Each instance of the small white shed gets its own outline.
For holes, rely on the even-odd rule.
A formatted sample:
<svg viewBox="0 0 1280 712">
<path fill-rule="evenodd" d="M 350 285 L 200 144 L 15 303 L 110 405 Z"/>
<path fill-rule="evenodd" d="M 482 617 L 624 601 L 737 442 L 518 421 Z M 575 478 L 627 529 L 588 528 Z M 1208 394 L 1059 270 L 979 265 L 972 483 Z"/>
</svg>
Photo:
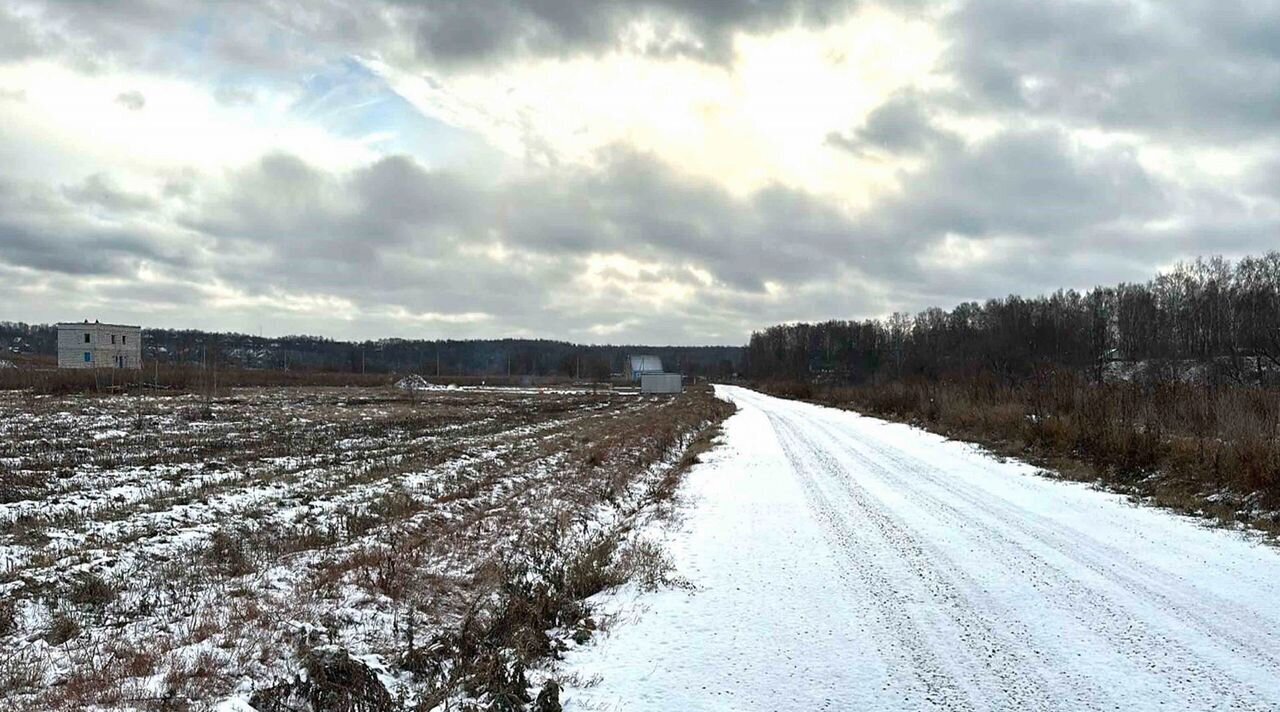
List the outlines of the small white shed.
<svg viewBox="0 0 1280 712">
<path fill-rule="evenodd" d="M 670 373 L 645 373 L 640 376 L 642 394 L 677 394 L 682 392 L 682 374 Z"/>
<path fill-rule="evenodd" d="M 654 373 L 660 374 L 664 372 L 663 366 L 660 357 L 653 355 L 630 355 L 627 360 L 628 374 L 633 382 L 640 382 L 642 375 Z"/>
</svg>

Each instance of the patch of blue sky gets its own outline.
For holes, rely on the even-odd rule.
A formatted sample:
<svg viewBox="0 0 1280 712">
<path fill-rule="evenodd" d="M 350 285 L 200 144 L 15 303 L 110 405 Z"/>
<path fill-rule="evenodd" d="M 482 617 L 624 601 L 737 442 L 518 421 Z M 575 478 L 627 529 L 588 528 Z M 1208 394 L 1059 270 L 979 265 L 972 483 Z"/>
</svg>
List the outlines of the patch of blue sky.
<svg viewBox="0 0 1280 712">
<path fill-rule="evenodd" d="M 283 29 L 267 29 L 252 42 L 237 42 L 225 34 L 231 30 L 217 14 L 199 13 L 154 47 L 153 58 L 173 71 L 199 77 L 223 103 L 251 105 L 270 95 L 297 95 L 288 110 L 292 116 L 343 138 L 360 142 L 381 155 L 409 155 L 426 167 L 436 169 L 464 165 L 475 170 L 478 163 L 492 170 L 471 171 L 480 175 L 493 174 L 505 159 L 480 136 L 423 113 L 390 88 L 387 82 L 351 56 L 324 60 L 304 49 L 305 60 L 300 62 L 299 47 L 290 45 L 295 38 Z"/>
<path fill-rule="evenodd" d="M 410 155 L 426 167 L 439 168 L 461 161 L 475 159 L 488 151 L 485 143 L 473 134 L 421 113 L 389 87 L 385 81 L 355 60 L 345 59 L 327 66 L 304 80 L 302 94 L 291 108 L 295 116 L 344 138 L 362 141 L 380 153 Z"/>
</svg>

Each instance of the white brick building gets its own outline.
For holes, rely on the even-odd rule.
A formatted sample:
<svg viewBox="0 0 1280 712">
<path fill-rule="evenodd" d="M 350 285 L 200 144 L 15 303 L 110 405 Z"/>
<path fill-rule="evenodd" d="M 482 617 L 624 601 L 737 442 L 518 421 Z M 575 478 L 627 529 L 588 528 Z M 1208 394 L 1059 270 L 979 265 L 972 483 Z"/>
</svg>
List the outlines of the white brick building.
<svg viewBox="0 0 1280 712">
<path fill-rule="evenodd" d="M 58 368 L 120 368 L 137 369 L 141 367 L 141 327 L 85 321 L 81 323 L 58 323 Z"/>
</svg>

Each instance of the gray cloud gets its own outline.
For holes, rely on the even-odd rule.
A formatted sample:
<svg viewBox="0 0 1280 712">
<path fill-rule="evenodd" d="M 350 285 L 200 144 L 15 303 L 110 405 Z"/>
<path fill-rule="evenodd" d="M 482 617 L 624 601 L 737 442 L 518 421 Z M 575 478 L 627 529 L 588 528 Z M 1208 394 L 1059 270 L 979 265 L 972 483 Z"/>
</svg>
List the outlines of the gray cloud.
<svg viewBox="0 0 1280 712">
<path fill-rule="evenodd" d="M 484 60 L 514 54 L 561 54 L 602 51 L 617 48 L 630 22 L 648 21 L 658 31 L 646 49 L 654 53 L 695 56 L 719 62 L 730 58 L 734 31 L 763 31 L 800 22 L 819 23 L 831 21 L 857 5 L 849 0 L 783 0 L 765 3 L 742 0 L 698 0 L 690 3 L 670 0 L 629 1 L 559 0 L 445 0 L 415 7 L 413 27 L 418 49 L 424 58 L 447 62 Z"/>
<path fill-rule="evenodd" d="M 623 323 L 626 328 L 609 336 L 697 341 L 696 333 L 723 334 L 714 339 L 736 342 L 743 327 L 766 313 L 787 314 L 789 309 L 763 303 L 763 281 L 800 285 L 833 273 L 832 254 L 821 247 L 846 239 L 850 224 L 825 206 L 801 194 L 777 189 L 748 200 L 736 199 L 708 183 L 680 176 L 651 157 L 620 149 L 606 157 L 606 169 L 552 172 L 498 185 L 479 184 L 448 172 L 428 170 L 407 157 L 390 157 L 346 174 L 328 174 L 290 155 L 271 155 L 214 188 L 207 184 L 181 197 L 180 221 L 160 226 L 116 220 L 105 224 L 93 214 L 104 209 L 123 217 L 158 199 L 125 193 L 107 176 L 96 175 L 58 190 L 3 184 L 0 217 L 0 265 L 30 269 L 48 276 L 130 276 L 146 263 L 191 285 L 216 283 L 273 301 L 279 292 L 326 295 L 352 301 L 371 314 L 400 306 L 411 313 L 492 314 L 482 325 L 456 327 L 492 333 L 534 333 L 599 340 L 592 330 Z M 630 287 L 604 286 L 584 302 L 576 281 L 592 253 L 621 254 L 650 266 L 640 275 L 601 273 Z M 647 304 L 644 284 L 679 284 L 699 295 L 693 303 L 672 303 L 658 319 Z M 484 250 L 501 244 L 510 256 L 504 261 L 484 257 Z M 715 283 L 706 286 L 689 268 L 709 271 Z M 744 313 L 743 303 L 756 303 L 757 314 Z"/>
<path fill-rule="evenodd" d="M 216 9 L 173 0 L 49 0 L 42 4 L 51 30 L 42 35 L 34 23 L 9 11 L 0 15 L 0 57 L 63 52 L 85 66 L 100 66 L 111 58 L 162 66 L 187 64 L 191 58 L 137 42 L 138 34 L 157 34 L 208 33 L 204 49 L 228 63 L 270 72 L 315 65 L 326 52 L 359 52 L 406 43 L 413 47 L 418 59 L 444 66 L 475 63 L 532 55 L 566 55 L 606 52 L 630 43 L 632 23 L 643 22 L 653 31 L 641 49 L 654 54 L 688 56 L 714 62 L 729 61 L 735 32 L 765 31 L 798 23 L 817 25 L 840 18 L 862 0 L 690 0 L 432 0 L 388 0 L 361 6 L 332 0 L 305 3 L 294 1 L 266 3 L 230 0 Z M 929 0 L 892 0 L 892 5 L 914 7 Z"/>
<path fill-rule="evenodd" d="M 994 109 L 1050 116 L 1112 128 L 1169 133 L 1192 140 L 1244 140 L 1275 126 L 1280 117 L 1280 4 L 1270 0 L 1192 0 L 1174 3 L 1139 3 L 1123 0 L 967 0 L 948 21 L 946 31 L 954 39 L 947 62 L 962 81 L 963 105 L 972 110 Z"/>
<path fill-rule="evenodd" d="M 851 133 L 834 132 L 828 135 L 827 142 L 832 145 L 858 155 L 880 152 L 895 154 L 913 154 L 938 148 L 941 143 L 957 144 L 957 136 L 936 127 L 928 112 L 927 99 L 914 91 L 899 92 L 870 113 L 861 127 Z"/>
<path fill-rule="evenodd" d="M 80 185 L 65 187 L 59 190 L 36 184 L 20 184 L 0 177 L 0 261 L 8 265 L 64 274 L 134 276 L 142 262 L 189 268 L 195 253 L 189 241 L 148 219 L 136 220 L 129 214 L 156 207 L 149 198 L 117 190 L 109 178 L 99 175 L 90 177 Z M 102 210 L 118 213 L 114 219 L 103 219 Z"/>
<path fill-rule="evenodd" d="M 420 326 L 462 335 L 528 333 L 598 340 L 604 338 L 738 341 L 747 330 L 778 320 L 865 315 L 999 294 L 1138 277 L 1173 254 L 1193 253 L 1210 238 L 1228 252 L 1259 251 L 1276 226 L 1258 218 L 1228 192 L 1187 191 L 1147 175 L 1128 149 L 1079 147 L 1061 130 L 1025 129 L 1001 132 L 981 142 L 936 141 L 921 168 L 903 177 L 910 190 L 852 218 L 799 191 L 772 187 L 745 198 L 734 197 L 710 182 L 678 173 L 652 157 L 620 147 L 601 156 L 600 169 L 560 168 L 495 185 L 423 166 L 404 156 L 389 157 L 345 174 L 327 173 L 292 155 L 274 154 L 215 184 L 192 174 L 184 178 L 197 187 L 162 199 L 182 217 L 166 227 L 119 221 L 106 228 L 83 211 L 156 212 L 100 175 L 57 191 L 4 183 L 0 195 L 0 262 L 50 275 L 129 275 L 144 263 L 158 266 L 187 284 L 221 284 L 265 301 L 225 313 L 300 326 L 314 323 L 270 306 L 284 294 L 325 295 L 350 301 L 366 314 L 421 313 L 492 315 L 478 324 Z M 638 294 L 611 285 L 589 296 L 577 293 L 586 255 L 619 253 L 650 267 L 638 276 L 602 273 L 644 293 L 662 282 L 693 290 L 692 301 L 670 303 L 659 318 Z M 992 245 L 996 251 L 963 270 L 926 259 L 955 235 Z M 404 324 L 388 315 L 360 322 L 373 333 L 403 333 Z M 1155 236 L 1143 227 L 1145 220 L 1179 216 L 1179 230 Z M 508 252 L 503 261 L 485 255 L 499 244 Z M 783 297 L 771 296 L 764 284 L 780 285 Z M 690 268 L 712 275 L 705 285 Z"/>
<path fill-rule="evenodd" d="M 141 231 L 116 228 L 96 228 L 81 224 L 65 224 L 63 232 L 48 224 L 37 227 L 11 224 L 0 224 L 0 260 L 7 265 L 66 275 L 134 277 L 141 262 L 151 262 L 185 265 L 188 259 L 180 251 L 166 248 L 162 240 L 157 240 Z"/>
<path fill-rule="evenodd" d="M 434 0 L 428 3 L 393 0 L 358 6 L 332 0 L 317 2 L 228 0 L 215 10 L 175 0 L 47 0 L 38 15 L 0 7 L 0 59 L 60 53 L 87 67 L 115 60 L 171 70 L 204 72 L 208 60 L 268 73 L 299 71 L 354 52 L 406 59 L 398 48 L 412 46 L 416 59 L 444 67 L 537 55 L 563 56 L 611 51 L 628 44 L 631 24 L 645 21 L 655 30 L 645 49 L 655 54 L 688 56 L 721 63 L 731 60 L 734 33 L 771 30 L 799 23 L 816 26 L 835 21 L 862 5 L 875 4 L 916 14 L 923 8 L 948 6 L 935 0 L 694 0 Z M 970 111 L 1013 111 L 1067 116 L 1116 128 L 1157 128 L 1182 134 L 1240 138 L 1273 123 L 1280 106 L 1280 6 L 1273 0 L 1190 0 L 1174 3 L 1140 3 L 1133 0 L 963 0 L 943 19 L 942 34 L 949 47 L 945 62 L 962 83 L 949 101 Z M 192 42 L 152 43 L 138 37 L 188 37 Z M 245 94 L 228 89 L 222 96 L 231 101 L 244 100 Z"/>
<path fill-rule="evenodd" d="M 117 266 L 157 260 L 189 275 L 192 282 L 217 282 L 270 299 L 276 292 L 338 296 L 374 313 L 397 305 L 414 313 L 491 313 L 481 333 L 544 333 L 580 339 L 601 325 L 620 324 L 635 338 L 663 323 L 635 293 L 608 286 L 585 301 L 572 292 L 590 254 L 621 254 L 650 267 L 640 276 L 603 273 L 643 292 L 660 283 L 683 285 L 696 295 L 693 302 L 672 304 L 665 328 L 724 333 L 759 326 L 768 320 L 863 315 L 887 308 L 922 307 L 931 299 L 980 297 L 1043 278 L 1083 281 L 1105 274 L 1106 254 L 1129 259 L 1160 247 L 1142 245 L 1141 221 L 1175 210 L 1166 187 L 1145 173 L 1128 150 L 1075 147 L 1061 131 L 1016 129 L 968 146 L 956 140 L 935 142 L 929 163 L 904 179 L 913 189 L 854 219 L 799 191 L 773 187 L 739 199 L 708 181 L 679 174 L 652 157 L 620 147 L 602 155 L 600 170 L 562 168 L 495 185 L 425 168 L 408 157 L 390 157 L 346 174 L 329 174 L 291 155 L 272 154 L 212 189 L 206 185 L 183 197 L 183 216 L 170 237 L 83 233 L 64 227 L 36 248 L 33 239 L 8 237 L 4 262 L 69 273 L 87 270 L 83 254 L 109 253 Z M 921 260 L 950 236 L 1013 241 L 1018 251 L 994 256 L 971 273 L 957 273 Z M 93 177 L 49 200 L 43 213 L 70 213 L 45 224 L 82 225 L 74 216 L 80 203 L 121 205 L 107 178 Z M 1092 258 L 1077 264 L 1035 262 L 1086 243 Z M 172 252 L 181 235 L 200 235 L 200 250 Z M 484 255 L 498 244 L 509 253 L 505 262 Z M 769 298 L 765 283 L 782 286 L 786 298 Z M 1233 230 L 1248 246 L 1248 220 Z M 712 275 L 706 286 L 689 268 Z"/>
<path fill-rule="evenodd" d="M 1145 172 L 1129 148 L 1090 149 L 1074 146 L 1063 132 L 1051 129 L 1006 131 L 971 147 L 950 147 L 938 153 L 923 172 L 905 177 L 912 189 L 883 212 L 908 233 L 938 234 L 944 231 L 967 235 L 1016 234 L 1052 239 L 1078 235 L 1082 231 L 1118 220 L 1140 221 L 1166 211 L 1168 206 L 1156 181 Z"/>
<path fill-rule="evenodd" d="M 108 176 L 100 173 L 89 176 L 80 184 L 62 188 L 62 194 L 72 201 L 83 204 L 91 204 L 109 210 L 121 212 L 146 210 L 157 207 L 157 202 L 148 196 L 119 189 Z"/>
<path fill-rule="evenodd" d="M 292 156 L 272 155 L 230 182 L 235 188 L 206 207 L 188 225 L 223 239 L 252 241 L 283 259 L 361 263 L 406 257 L 421 260 L 447 259 L 470 248 L 493 243 L 550 260 L 576 260 L 593 253 L 621 253 L 639 261 L 671 265 L 694 264 L 735 290 L 760 291 L 766 278 L 782 281 L 815 278 L 830 271 L 829 255 L 822 250 L 847 238 L 849 222 L 821 203 L 798 192 L 775 189 L 744 202 L 707 183 L 678 175 L 651 157 L 620 149 L 608 156 L 606 170 L 563 169 L 488 188 L 447 172 L 429 171 L 406 157 L 390 157 L 344 177 L 324 174 Z"/>
<path fill-rule="evenodd" d="M 0 7 L 0 60 L 19 60 L 38 55 L 50 49 L 47 42 L 42 36 L 36 22 L 30 17 L 18 14 L 12 7 Z"/>
<path fill-rule="evenodd" d="M 146 104 L 145 96 L 141 92 L 134 90 L 119 93 L 116 98 L 117 103 L 132 111 L 138 111 L 144 108 Z"/>
</svg>

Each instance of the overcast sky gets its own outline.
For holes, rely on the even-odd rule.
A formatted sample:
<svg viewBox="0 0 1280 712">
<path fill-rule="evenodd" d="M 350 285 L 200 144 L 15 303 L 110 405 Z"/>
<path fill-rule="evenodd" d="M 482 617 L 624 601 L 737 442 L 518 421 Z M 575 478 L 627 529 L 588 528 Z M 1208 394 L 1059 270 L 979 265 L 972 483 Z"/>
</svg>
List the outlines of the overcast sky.
<svg viewBox="0 0 1280 712">
<path fill-rule="evenodd" d="M 589 342 L 744 343 L 750 331 L 781 321 L 868 317 L 987 297 L 1141 279 L 1195 255 L 1259 253 L 1280 245 L 1280 0 L 998 0 L 847 2 L 820 0 L 397 0 L 359 3 L 322 0 L 0 2 L 0 319 L 42 322 L 83 318 L 256 333 L 315 333 L 339 338 L 536 336 Z"/>
</svg>

